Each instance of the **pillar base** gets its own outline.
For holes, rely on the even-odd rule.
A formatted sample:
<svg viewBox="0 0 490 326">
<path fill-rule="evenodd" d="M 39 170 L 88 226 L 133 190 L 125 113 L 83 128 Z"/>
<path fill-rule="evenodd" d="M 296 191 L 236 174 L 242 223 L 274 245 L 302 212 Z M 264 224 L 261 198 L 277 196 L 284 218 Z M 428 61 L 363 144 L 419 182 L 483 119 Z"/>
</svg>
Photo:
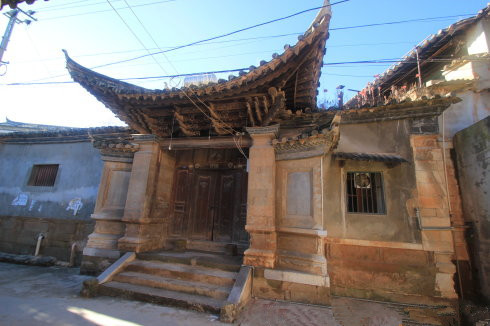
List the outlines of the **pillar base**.
<svg viewBox="0 0 490 326">
<path fill-rule="evenodd" d="M 275 252 L 267 250 L 263 250 L 250 248 L 244 252 L 244 265 L 260 267 L 271 268 L 275 268 L 275 263 L 276 257 Z"/>
</svg>

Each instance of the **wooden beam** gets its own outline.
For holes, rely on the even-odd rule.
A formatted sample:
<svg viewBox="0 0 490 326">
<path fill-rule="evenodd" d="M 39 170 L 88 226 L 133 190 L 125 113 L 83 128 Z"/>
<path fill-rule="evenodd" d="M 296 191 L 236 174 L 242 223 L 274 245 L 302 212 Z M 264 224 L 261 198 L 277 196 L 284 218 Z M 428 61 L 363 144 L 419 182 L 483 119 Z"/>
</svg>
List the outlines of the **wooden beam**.
<svg viewBox="0 0 490 326">
<path fill-rule="evenodd" d="M 266 126 L 270 124 L 270 123 L 279 113 L 285 109 L 285 93 L 282 91 L 280 91 L 273 87 L 269 88 L 269 93 L 272 99 L 273 104 L 271 108 L 266 116 L 263 121 L 262 126 Z"/>
<path fill-rule="evenodd" d="M 186 136 L 196 136 L 200 135 L 200 131 L 194 130 L 193 126 L 190 125 L 186 123 L 185 118 L 185 117 L 178 113 L 177 108 L 174 113 L 175 120 L 177 121 L 180 129 Z"/>
<path fill-rule="evenodd" d="M 249 102 L 246 103 L 247 109 L 248 117 L 252 126 L 256 126 L 255 119 L 254 119 L 251 106 Z"/>
<path fill-rule="evenodd" d="M 262 123 L 262 113 L 260 109 L 260 105 L 259 101 L 257 97 L 255 97 L 254 100 L 255 113 L 256 113 L 258 121 L 261 126 Z"/>
<path fill-rule="evenodd" d="M 224 135 L 229 134 L 232 132 L 228 129 L 230 129 L 227 125 L 227 124 L 223 122 L 219 115 L 217 113 L 214 107 L 213 103 L 209 103 L 208 107 L 211 117 L 212 124 L 215 131 L 218 135 Z"/>
</svg>

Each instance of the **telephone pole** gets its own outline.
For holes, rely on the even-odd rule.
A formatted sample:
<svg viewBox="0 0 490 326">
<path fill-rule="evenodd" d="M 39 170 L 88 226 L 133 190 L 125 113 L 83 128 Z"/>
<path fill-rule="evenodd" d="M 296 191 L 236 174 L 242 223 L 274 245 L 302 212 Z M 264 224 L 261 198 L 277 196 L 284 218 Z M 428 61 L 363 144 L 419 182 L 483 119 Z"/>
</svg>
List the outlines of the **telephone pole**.
<svg viewBox="0 0 490 326">
<path fill-rule="evenodd" d="M 3 56 L 6 51 L 8 43 L 10 39 L 15 24 L 26 23 L 28 26 L 32 21 L 28 19 L 22 20 L 18 18 L 19 13 L 22 13 L 30 18 L 35 21 L 38 20 L 32 16 L 35 12 L 30 10 L 26 12 L 18 8 L 5 13 L 3 14 L 10 19 L 1 41 L 0 46 L 0 66 L 8 64 L 8 62 L 3 62 Z"/>
</svg>

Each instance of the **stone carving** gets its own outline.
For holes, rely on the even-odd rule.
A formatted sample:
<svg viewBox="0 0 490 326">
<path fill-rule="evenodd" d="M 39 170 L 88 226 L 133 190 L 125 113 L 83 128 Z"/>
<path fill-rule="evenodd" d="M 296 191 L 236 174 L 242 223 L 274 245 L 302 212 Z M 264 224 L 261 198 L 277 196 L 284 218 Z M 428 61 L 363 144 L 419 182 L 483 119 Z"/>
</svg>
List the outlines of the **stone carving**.
<svg viewBox="0 0 490 326">
<path fill-rule="evenodd" d="M 320 133 L 316 130 L 314 130 L 309 134 L 304 134 L 291 138 L 283 138 L 280 140 L 276 139 L 272 141 L 276 154 L 276 155 L 307 152 L 313 151 L 317 155 L 325 154 L 333 150 L 338 144 L 340 133 L 339 131 L 340 115 L 336 115 L 332 121 L 330 129 L 323 129 Z"/>
</svg>

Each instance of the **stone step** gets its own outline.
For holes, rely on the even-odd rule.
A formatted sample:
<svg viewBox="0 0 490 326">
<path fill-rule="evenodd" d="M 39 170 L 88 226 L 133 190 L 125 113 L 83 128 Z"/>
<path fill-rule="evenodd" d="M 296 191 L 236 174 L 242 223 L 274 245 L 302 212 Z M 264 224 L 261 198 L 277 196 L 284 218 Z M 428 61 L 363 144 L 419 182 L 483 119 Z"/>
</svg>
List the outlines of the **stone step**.
<svg viewBox="0 0 490 326">
<path fill-rule="evenodd" d="M 167 263 L 159 261 L 151 261 L 135 260 L 126 267 L 125 271 L 133 272 L 137 272 L 183 280 L 195 281 L 205 283 L 224 286 L 233 286 L 238 273 L 200 266 L 193 266 L 184 264 L 172 263 Z"/>
<path fill-rule="evenodd" d="M 159 276 L 135 272 L 123 272 L 116 275 L 113 279 L 115 282 L 126 283 L 164 289 L 168 290 L 200 295 L 202 296 L 206 296 L 217 299 L 226 300 L 231 290 L 232 286 L 222 286 L 198 282 L 181 280 L 177 279 Z"/>
<path fill-rule="evenodd" d="M 174 263 L 213 268 L 234 272 L 238 272 L 242 262 L 242 257 L 238 256 L 228 256 L 206 253 L 188 251 L 186 252 L 164 252 L 161 251 L 157 252 L 138 253 L 137 256 L 138 260 L 159 261 L 169 263 Z"/>
<path fill-rule="evenodd" d="M 224 301 L 208 297 L 184 293 L 163 289 L 113 281 L 100 285 L 98 294 L 116 297 L 121 297 L 127 299 L 142 301 L 156 304 L 172 306 L 187 309 L 215 314 L 219 314 Z"/>
</svg>

